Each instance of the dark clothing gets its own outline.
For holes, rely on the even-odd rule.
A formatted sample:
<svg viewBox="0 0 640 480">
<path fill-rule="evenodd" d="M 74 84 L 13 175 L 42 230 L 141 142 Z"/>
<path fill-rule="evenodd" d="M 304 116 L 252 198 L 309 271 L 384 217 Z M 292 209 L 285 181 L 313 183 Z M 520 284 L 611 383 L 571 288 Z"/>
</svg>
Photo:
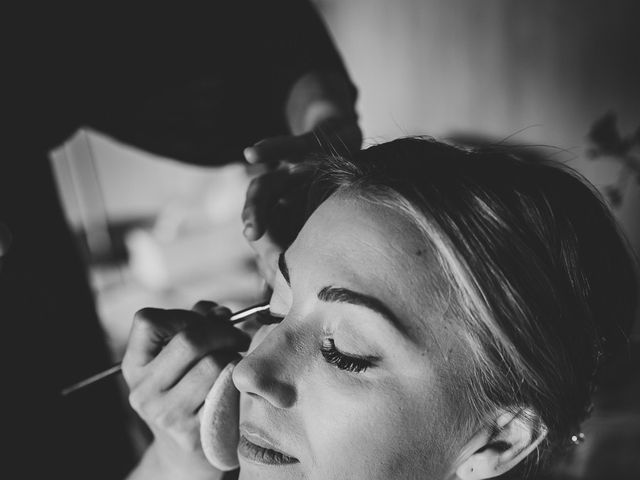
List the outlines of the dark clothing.
<svg viewBox="0 0 640 480">
<path fill-rule="evenodd" d="M 346 71 L 321 22 L 309 4 L 301 0 L 213 2 L 215 10 L 161 11 L 107 11 L 111 5 L 93 6 L 92 13 L 54 5 L 58 10 L 45 12 L 38 8 L 3 11 L 3 44 L 10 47 L 3 59 L 4 156 L 0 162 L 0 221 L 10 227 L 14 243 L 0 270 L 0 319 L 2 323 L 8 376 L 3 389 L 16 405 L 6 412 L 17 425 L 5 437 L 12 445 L 10 462 L 16 462 L 18 478 L 92 478 L 122 478 L 136 461 L 124 426 L 126 410 L 117 392 L 115 380 L 102 382 L 64 399 L 57 395 L 61 388 L 111 365 L 84 268 L 62 213 L 47 153 L 64 142 L 80 127 L 89 127 L 144 150 L 191 163 L 215 165 L 241 160 L 241 149 L 264 137 L 287 133 L 283 104 L 294 80 L 310 70 Z"/>
<path fill-rule="evenodd" d="M 228 472 L 223 476 L 223 480 L 238 480 L 239 476 L 240 470 L 234 470 L 229 472 Z"/>
</svg>

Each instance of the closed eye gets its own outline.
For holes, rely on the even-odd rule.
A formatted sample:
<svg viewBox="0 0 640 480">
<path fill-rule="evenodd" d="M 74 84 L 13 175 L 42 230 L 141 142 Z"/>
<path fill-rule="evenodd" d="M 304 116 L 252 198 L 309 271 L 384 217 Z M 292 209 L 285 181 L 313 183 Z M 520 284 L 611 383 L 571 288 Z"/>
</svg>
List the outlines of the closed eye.
<svg viewBox="0 0 640 480">
<path fill-rule="evenodd" d="M 325 338 L 322 344 L 320 350 L 325 360 L 328 363 L 335 366 L 339 369 L 354 373 L 361 373 L 365 371 L 370 367 L 373 366 L 373 361 L 369 359 L 345 354 L 341 352 L 336 348 L 334 340 L 331 338 Z"/>
</svg>

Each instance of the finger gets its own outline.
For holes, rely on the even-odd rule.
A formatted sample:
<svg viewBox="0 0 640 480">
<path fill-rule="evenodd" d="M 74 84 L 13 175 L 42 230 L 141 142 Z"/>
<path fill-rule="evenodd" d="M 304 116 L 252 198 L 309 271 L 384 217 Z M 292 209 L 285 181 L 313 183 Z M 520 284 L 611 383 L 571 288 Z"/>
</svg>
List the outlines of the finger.
<svg viewBox="0 0 640 480">
<path fill-rule="evenodd" d="M 214 308 L 218 305 L 217 303 L 212 301 L 200 300 L 193 306 L 191 310 L 203 316 L 205 316 Z"/>
<path fill-rule="evenodd" d="M 209 310 L 205 315 L 205 319 L 206 318 L 210 320 L 221 321 L 228 321 L 232 315 L 232 311 L 228 308 L 223 306 L 218 305 Z"/>
<path fill-rule="evenodd" d="M 273 240 L 268 232 L 257 240 L 249 242 L 251 248 L 255 251 L 259 270 L 268 285 L 273 286 L 278 268 L 277 264 L 279 256 L 283 249 L 275 242 Z"/>
<path fill-rule="evenodd" d="M 201 300 L 196 303 L 192 309 L 192 310 L 199 314 L 208 319 L 215 320 L 227 320 L 231 317 L 232 313 L 230 309 L 226 307 L 218 305 L 216 302 L 210 301 Z"/>
<path fill-rule="evenodd" d="M 208 355 L 200 359 L 167 394 L 172 404 L 178 404 L 189 414 L 197 414 L 204 403 L 206 396 L 219 376 L 223 368 L 233 360 L 239 359 L 241 357 L 234 353 L 221 353 Z"/>
<path fill-rule="evenodd" d="M 280 169 L 260 176 L 252 180 L 247 190 L 245 202 L 242 213 L 242 218 L 244 225 L 244 229 L 243 233 L 248 240 L 252 241 L 261 237 L 266 229 L 266 220 L 268 217 L 268 213 L 274 202 L 290 182 L 291 172 L 287 169 Z"/>
<path fill-rule="evenodd" d="M 149 373 L 149 380 L 157 391 L 167 391 L 177 384 L 188 371 L 205 356 L 215 352 L 236 352 L 246 350 L 250 342 L 250 337 L 228 323 L 203 321 L 199 323 L 195 323 L 177 333 L 160 353 L 145 367 Z"/>
<path fill-rule="evenodd" d="M 281 136 L 264 139 L 249 147 L 244 150 L 244 155 L 247 162 L 251 164 L 260 163 L 268 163 L 277 162 L 285 159 L 290 160 L 298 158 L 310 151 L 317 145 L 314 134 L 308 133 L 297 136 Z"/>
<path fill-rule="evenodd" d="M 151 308 L 145 308 L 135 314 L 122 364 L 124 373 L 144 366 L 151 362 L 167 343 L 180 331 L 197 318 L 202 318 L 191 312 L 184 312 L 180 314 L 169 314 L 166 310 Z"/>
<path fill-rule="evenodd" d="M 172 409 L 174 414 L 186 418 L 193 416 L 204 401 L 208 392 L 215 382 L 225 365 L 215 360 L 210 354 L 201 358 L 180 380 L 175 386 L 164 394 L 164 400 L 166 407 Z"/>
<path fill-rule="evenodd" d="M 269 223 L 272 210 L 276 204 L 280 203 L 284 204 L 288 201 L 287 196 L 295 192 L 305 191 L 314 170 L 313 165 L 293 164 L 263 175 L 254 179 L 247 190 L 245 202 L 242 213 L 242 217 L 245 227 L 243 233 L 248 241 L 254 241 L 261 237 L 270 226 Z M 304 211 L 306 199 L 298 198 L 301 207 Z"/>
</svg>

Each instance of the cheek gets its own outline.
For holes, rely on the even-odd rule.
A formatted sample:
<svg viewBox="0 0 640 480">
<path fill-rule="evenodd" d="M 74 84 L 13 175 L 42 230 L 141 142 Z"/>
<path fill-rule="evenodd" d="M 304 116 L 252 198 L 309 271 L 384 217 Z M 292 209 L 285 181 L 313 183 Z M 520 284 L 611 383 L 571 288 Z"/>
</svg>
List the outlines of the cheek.
<svg viewBox="0 0 640 480">
<path fill-rule="evenodd" d="M 438 392 L 431 389 L 422 389 L 419 393 L 416 389 L 404 388 L 393 381 L 369 383 L 357 381 L 337 381 L 324 374 L 319 377 L 324 381 L 310 382 L 305 409 L 305 429 L 308 433 L 309 446 L 313 457 L 312 472 L 321 472 L 316 478 L 339 478 L 370 479 L 411 478 L 419 471 L 418 478 L 439 474 L 444 468 L 443 438 L 448 430 L 448 425 L 444 418 L 450 417 Z M 325 388 L 317 388 L 320 382 Z"/>
</svg>

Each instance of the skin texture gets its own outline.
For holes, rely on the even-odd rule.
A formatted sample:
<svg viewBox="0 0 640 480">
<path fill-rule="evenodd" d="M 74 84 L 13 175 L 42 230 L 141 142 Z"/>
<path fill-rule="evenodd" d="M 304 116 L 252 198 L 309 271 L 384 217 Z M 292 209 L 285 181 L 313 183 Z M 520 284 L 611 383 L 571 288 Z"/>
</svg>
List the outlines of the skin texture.
<svg viewBox="0 0 640 480">
<path fill-rule="evenodd" d="M 155 438 L 140 463 L 128 478 L 132 480 L 171 478 L 214 479 L 219 476 L 207 462 L 200 447 L 197 411 L 220 371 L 230 359 L 229 351 L 239 351 L 246 347 L 240 342 L 230 349 L 228 340 L 238 336 L 230 329 L 207 329 L 204 335 L 194 334 L 192 322 L 185 322 L 184 311 L 170 313 L 147 309 L 136 317 L 127 350 L 127 358 L 136 358 L 161 338 L 162 348 L 152 349 L 158 359 L 147 355 L 141 362 L 124 362 L 123 371 L 130 389 L 133 407 L 150 426 Z M 246 161 L 264 172 L 254 178 L 248 190 L 242 214 L 245 235 L 256 252 L 260 269 L 269 284 L 275 272 L 268 261 L 281 251 L 280 244 L 289 243 L 303 219 L 306 189 L 302 188 L 313 174 L 296 163 L 311 152 L 338 149 L 344 153 L 360 149 L 361 136 L 348 79 L 336 71 L 308 72 L 297 80 L 289 93 L 285 108 L 291 135 L 263 139 L 245 150 Z M 3 233 L 0 227 L 0 255 L 6 250 Z M 169 384 L 166 379 L 165 371 L 175 372 L 175 376 Z M 167 350 L 181 354 L 168 356 L 161 351 Z M 226 355 L 219 352 L 220 345 L 225 345 Z M 284 223 L 275 219 L 287 219 Z"/>
<path fill-rule="evenodd" d="M 202 301 L 196 304 L 191 311 L 181 310 L 144 309 L 136 313 L 122 365 L 123 375 L 130 389 L 129 399 L 133 408 L 154 433 L 154 441 L 146 451 L 138 466 L 129 475 L 129 480 L 156 479 L 216 480 L 222 476 L 206 459 L 200 443 L 200 424 L 199 413 L 207 394 L 225 365 L 238 356 L 235 352 L 245 350 L 249 343 L 249 337 L 231 325 L 228 321 L 231 311 L 212 302 Z"/>
<path fill-rule="evenodd" d="M 358 125 L 358 117 L 354 107 L 354 99 L 347 78 L 336 72 L 325 71 L 305 74 L 295 82 L 289 94 L 285 111 L 291 135 L 264 139 L 244 150 L 245 160 L 255 168 L 260 168 L 263 172 L 255 177 L 247 190 L 242 216 L 244 226 L 243 233 L 256 254 L 262 276 L 271 286 L 275 274 L 273 257 L 282 251 L 282 245 L 289 245 L 302 225 L 305 214 L 307 184 L 313 177 L 313 169 L 306 168 L 304 160 L 312 153 L 333 152 L 348 155 L 359 150 L 362 140 L 362 134 Z"/>
<path fill-rule="evenodd" d="M 342 193 L 334 194 L 316 210 L 285 254 L 291 285 L 278 272 L 271 301 L 272 314 L 284 316 L 282 323 L 263 327 L 253 339 L 249 354 L 234 368 L 233 381 L 241 394 L 240 433 L 270 438 L 283 452 L 300 460 L 298 464 L 271 466 L 259 465 L 240 455 L 241 479 L 338 479 L 443 478 L 449 476 L 453 462 L 467 439 L 452 433 L 457 421 L 465 415 L 464 407 L 454 394 L 459 376 L 467 366 L 464 348 L 447 313 L 448 284 L 430 246 L 425 243 L 414 226 L 391 210 Z M 396 327 L 381 315 L 364 306 L 318 300 L 318 292 L 326 286 L 347 288 L 380 300 L 400 321 Z M 327 362 L 319 350 L 326 338 L 332 338 L 338 351 L 355 356 L 375 357 L 374 365 L 359 373 L 343 370 Z"/>
</svg>

